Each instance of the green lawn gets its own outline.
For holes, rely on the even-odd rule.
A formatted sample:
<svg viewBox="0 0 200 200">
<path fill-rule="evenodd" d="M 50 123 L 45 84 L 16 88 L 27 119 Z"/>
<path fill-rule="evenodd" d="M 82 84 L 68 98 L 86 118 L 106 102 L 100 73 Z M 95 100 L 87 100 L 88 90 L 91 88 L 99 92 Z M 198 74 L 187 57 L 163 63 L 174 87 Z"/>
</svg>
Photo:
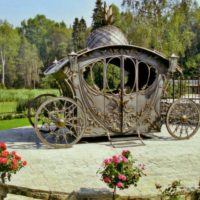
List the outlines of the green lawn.
<svg viewBox="0 0 200 200">
<path fill-rule="evenodd" d="M 22 118 L 18 119 L 4 120 L 0 120 L 0 130 L 8 130 L 14 128 L 26 126 L 29 126 L 30 124 L 27 118 Z"/>
</svg>

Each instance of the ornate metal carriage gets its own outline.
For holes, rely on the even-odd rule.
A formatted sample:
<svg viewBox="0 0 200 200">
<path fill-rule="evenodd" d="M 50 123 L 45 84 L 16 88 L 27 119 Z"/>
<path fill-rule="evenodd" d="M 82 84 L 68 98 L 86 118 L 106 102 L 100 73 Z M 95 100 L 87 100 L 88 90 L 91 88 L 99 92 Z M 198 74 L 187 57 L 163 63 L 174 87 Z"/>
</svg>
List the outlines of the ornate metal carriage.
<svg viewBox="0 0 200 200">
<path fill-rule="evenodd" d="M 42 96 L 42 104 L 38 106 L 35 114 L 34 126 L 36 134 L 42 142 L 57 148 L 68 147 L 78 142 L 82 137 L 106 135 L 110 138 L 116 135 L 130 135 L 135 134 L 155 132 L 160 130 L 163 123 L 161 108 L 161 100 L 164 84 L 171 68 L 170 61 L 165 57 L 157 52 L 133 45 L 129 45 L 127 40 L 120 30 L 113 26 L 109 25 L 95 30 L 89 37 L 87 41 L 87 49 L 81 51 L 77 53 L 73 52 L 63 59 L 55 63 L 45 71 L 45 75 L 53 75 L 57 82 L 60 88 L 62 93 L 61 97 L 54 97 L 47 95 Z M 185 135 L 179 138 L 188 138 L 195 133 L 199 125 L 199 112 L 196 112 L 196 104 L 187 101 L 181 102 L 169 111 L 174 113 L 178 105 L 181 112 L 179 118 L 169 118 L 173 116 L 168 113 L 168 128 L 172 135 L 176 132 L 173 128 L 178 129 L 176 123 L 181 120 L 181 124 L 185 124 Z M 198 118 L 195 122 L 186 115 L 183 111 L 186 105 L 191 113 L 195 113 L 194 119 Z"/>
</svg>

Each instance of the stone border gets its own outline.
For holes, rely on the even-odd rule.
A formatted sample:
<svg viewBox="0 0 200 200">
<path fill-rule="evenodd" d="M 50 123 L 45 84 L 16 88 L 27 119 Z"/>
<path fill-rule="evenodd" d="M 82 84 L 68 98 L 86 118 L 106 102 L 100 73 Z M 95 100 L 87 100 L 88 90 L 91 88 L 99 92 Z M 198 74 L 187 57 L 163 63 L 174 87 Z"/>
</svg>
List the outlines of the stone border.
<svg viewBox="0 0 200 200">
<path fill-rule="evenodd" d="M 24 187 L 17 186 L 4 184 L 0 183 L 0 200 L 4 200 L 6 198 L 7 194 L 12 194 L 16 195 L 29 197 L 38 199 L 49 200 L 111 200 L 112 198 L 112 192 L 108 190 L 104 189 L 98 189 L 90 188 L 92 189 L 86 188 L 81 188 L 79 191 L 70 193 L 61 192 L 53 191 L 48 191 L 36 189 L 32 189 Z M 116 200 L 160 200 L 162 199 L 160 195 L 152 196 L 122 196 L 116 195 Z M 183 196 L 185 195 L 187 196 L 186 200 L 195 200 L 200 199 L 200 189 L 194 189 L 189 192 L 184 192 Z"/>
</svg>

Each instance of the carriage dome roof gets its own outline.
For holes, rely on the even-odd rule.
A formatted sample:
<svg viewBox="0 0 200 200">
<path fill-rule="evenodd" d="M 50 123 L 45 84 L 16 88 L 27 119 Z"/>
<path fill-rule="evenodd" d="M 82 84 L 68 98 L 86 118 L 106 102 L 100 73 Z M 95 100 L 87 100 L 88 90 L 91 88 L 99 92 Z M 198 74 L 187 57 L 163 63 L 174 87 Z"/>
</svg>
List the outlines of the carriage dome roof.
<svg viewBox="0 0 200 200">
<path fill-rule="evenodd" d="M 87 40 L 87 48 L 90 49 L 91 49 L 103 46 L 112 45 L 128 45 L 128 43 L 127 39 L 120 29 L 117 28 L 117 27 L 110 25 L 102 27 L 94 30 L 89 36 Z"/>
</svg>

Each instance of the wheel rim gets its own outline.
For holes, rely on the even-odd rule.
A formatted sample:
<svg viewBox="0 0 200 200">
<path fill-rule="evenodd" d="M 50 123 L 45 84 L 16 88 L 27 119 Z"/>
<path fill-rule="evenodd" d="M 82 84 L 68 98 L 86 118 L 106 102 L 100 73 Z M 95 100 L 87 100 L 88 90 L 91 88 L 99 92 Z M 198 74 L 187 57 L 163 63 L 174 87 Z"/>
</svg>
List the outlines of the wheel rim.
<svg viewBox="0 0 200 200">
<path fill-rule="evenodd" d="M 35 129 L 36 133 L 41 141 L 46 144 L 56 148 L 63 148 L 70 147 L 74 144 L 78 142 L 81 138 L 85 129 L 85 115 L 81 107 L 74 101 L 68 98 L 55 98 L 46 101 L 41 105 L 36 113 L 35 118 Z"/>
<path fill-rule="evenodd" d="M 193 136 L 197 131 L 199 127 L 199 119 L 200 121 L 199 111 L 197 105 L 192 101 L 188 99 L 179 99 L 179 100 L 173 103 L 169 109 L 166 120 L 166 125 L 169 132 L 172 136 L 178 139 L 187 139 Z"/>
</svg>

